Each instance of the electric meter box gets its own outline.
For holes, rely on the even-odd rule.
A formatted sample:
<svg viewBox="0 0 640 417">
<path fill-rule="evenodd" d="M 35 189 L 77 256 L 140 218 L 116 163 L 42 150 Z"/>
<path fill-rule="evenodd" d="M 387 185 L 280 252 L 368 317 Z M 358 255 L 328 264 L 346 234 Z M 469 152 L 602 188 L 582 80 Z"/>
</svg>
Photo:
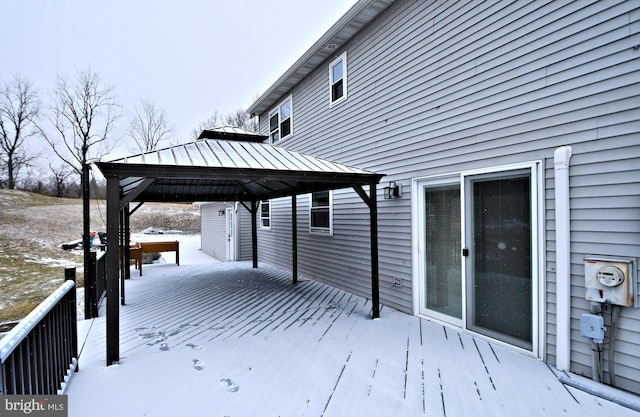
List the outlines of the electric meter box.
<svg viewBox="0 0 640 417">
<path fill-rule="evenodd" d="M 617 305 L 630 307 L 635 305 L 635 296 L 634 261 L 631 259 L 618 259 L 599 257 L 585 257 L 584 261 L 585 273 L 585 283 L 586 299 L 590 301 L 601 302 L 606 302 Z"/>
</svg>

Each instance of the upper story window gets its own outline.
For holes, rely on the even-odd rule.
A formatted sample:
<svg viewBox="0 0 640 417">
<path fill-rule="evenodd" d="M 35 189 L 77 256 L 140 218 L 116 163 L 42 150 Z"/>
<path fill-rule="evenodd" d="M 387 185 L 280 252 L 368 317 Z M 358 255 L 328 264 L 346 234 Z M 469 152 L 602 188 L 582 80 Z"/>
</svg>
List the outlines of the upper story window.
<svg viewBox="0 0 640 417">
<path fill-rule="evenodd" d="M 332 203 L 332 191 L 323 191 L 321 192 L 316 192 L 311 194 L 310 199 L 310 232 L 316 234 L 327 234 L 332 235 L 332 217 L 333 212 Z"/>
<path fill-rule="evenodd" d="M 347 96 L 347 57 L 345 51 L 341 56 L 332 62 L 329 67 L 330 93 L 330 106 L 331 106 L 345 100 Z"/>
<path fill-rule="evenodd" d="M 275 143 L 282 139 L 286 138 L 292 134 L 292 99 L 290 95 L 288 98 L 281 103 L 269 113 L 269 120 L 270 142 Z"/>
<path fill-rule="evenodd" d="M 270 222 L 271 215 L 270 200 L 263 200 L 260 204 L 260 220 L 261 228 L 264 229 L 270 229 L 271 225 Z"/>
</svg>

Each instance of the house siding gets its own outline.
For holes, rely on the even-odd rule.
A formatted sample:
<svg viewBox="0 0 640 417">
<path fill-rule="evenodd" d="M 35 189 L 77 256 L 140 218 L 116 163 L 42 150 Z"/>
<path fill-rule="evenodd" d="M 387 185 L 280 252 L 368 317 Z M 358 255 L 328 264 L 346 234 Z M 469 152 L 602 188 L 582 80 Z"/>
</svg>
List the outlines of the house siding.
<svg viewBox="0 0 640 417">
<path fill-rule="evenodd" d="M 543 165 L 544 284 L 544 326 L 546 330 L 543 359 L 555 365 L 555 217 L 553 153 L 558 146 L 569 145 L 573 148 L 570 170 L 571 246 L 571 371 L 590 376 L 591 348 L 579 331 L 579 317 L 590 309 L 584 297 L 584 256 L 597 255 L 638 258 L 640 248 L 640 3 L 632 1 L 524 2 L 489 1 L 449 2 L 398 1 L 292 90 L 294 135 L 278 145 L 387 175 L 378 186 L 380 293 L 382 303 L 413 314 L 411 221 L 411 181 L 415 178 L 539 160 Z M 363 296 L 370 295 L 369 219 L 367 207 L 353 190 L 334 191 L 334 236 L 309 235 L 308 197 L 298 197 L 299 275 L 317 279 Z M 617 386 L 640 394 L 640 309 L 623 308 L 616 347 Z M 272 202 L 272 230 L 259 232 L 260 260 L 290 269 L 291 263 L 290 198 Z M 347 50 L 348 99 L 330 108 L 328 92 L 328 63 Z M 395 200 L 382 200 L 382 187 L 390 180 L 400 184 L 403 196 Z M 268 113 L 260 115 L 261 132 L 268 132 Z M 403 286 L 392 285 L 398 277 Z"/>
<path fill-rule="evenodd" d="M 219 260 L 223 261 L 227 261 L 226 242 L 226 225 L 225 216 L 218 216 L 218 211 L 225 208 L 225 205 L 218 203 L 203 203 L 201 206 L 201 250 L 205 253 Z"/>
<path fill-rule="evenodd" d="M 219 210 L 225 210 L 232 206 L 227 203 L 202 203 L 201 208 L 201 247 L 203 252 L 221 261 L 227 261 L 227 231 L 226 216 L 221 216 L 218 214 Z M 238 204 L 236 212 L 239 217 L 238 223 L 237 238 L 239 239 L 238 246 L 239 253 L 237 257 L 238 261 L 252 260 L 251 224 L 251 217 L 249 212 Z"/>
<path fill-rule="evenodd" d="M 236 213 L 238 217 L 238 229 L 237 233 L 239 240 L 239 250 L 238 261 L 245 261 L 252 260 L 253 253 L 252 244 L 252 238 L 251 217 L 250 212 L 241 206 L 238 206 Z"/>
</svg>

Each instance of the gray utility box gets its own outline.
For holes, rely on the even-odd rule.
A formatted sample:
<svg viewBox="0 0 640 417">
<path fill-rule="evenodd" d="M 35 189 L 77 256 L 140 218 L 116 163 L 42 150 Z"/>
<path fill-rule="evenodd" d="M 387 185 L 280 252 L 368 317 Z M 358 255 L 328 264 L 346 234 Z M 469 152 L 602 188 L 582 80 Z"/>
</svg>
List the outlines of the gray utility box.
<svg viewBox="0 0 640 417">
<path fill-rule="evenodd" d="M 605 330 L 604 324 L 604 320 L 603 316 L 599 315 L 591 314 L 582 314 L 580 320 L 580 327 L 581 335 L 586 338 L 593 339 L 595 343 L 603 343 Z"/>
</svg>

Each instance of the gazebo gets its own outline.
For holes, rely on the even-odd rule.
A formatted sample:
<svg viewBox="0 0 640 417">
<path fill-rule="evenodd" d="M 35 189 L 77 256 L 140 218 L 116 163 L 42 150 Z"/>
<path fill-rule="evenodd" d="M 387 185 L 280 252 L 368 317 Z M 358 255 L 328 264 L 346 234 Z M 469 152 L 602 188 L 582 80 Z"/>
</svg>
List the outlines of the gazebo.
<svg viewBox="0 0 640 417">
<path fill-rule="evenodd" d="M 297 250 L 296 195 L 343 188 L 353 188 L 368 207 L 370 212 L 372 317 L 379 318 L 377 202 L 376 187 L 384 175 L 292 151 L 265 143 L 265 136 L 235 128 L 205 130 L 197 141 L 159 150 L 96 164 L 107 180 L 107 251 L 106 255 L 107 281 L 106 353 L 108 366 L 119 361 L 119 303 L 121 287 L 126 271 L 119 268 L 120 253 L 128 260 L 128 240 L 122 239 L 123 231 L 135 209 L 129 210 L 130 203 L 159 202 L 184 202 L 239 201 L 252 214 L 252 249 L 253 267 L 258 268 L 257 213 L 260 201 L 280 197 L 292 197 L 292 266 L 293 282 L 297 283 Z M 364 189 L 368 185 L 368 194 Z"/>
</svg>

